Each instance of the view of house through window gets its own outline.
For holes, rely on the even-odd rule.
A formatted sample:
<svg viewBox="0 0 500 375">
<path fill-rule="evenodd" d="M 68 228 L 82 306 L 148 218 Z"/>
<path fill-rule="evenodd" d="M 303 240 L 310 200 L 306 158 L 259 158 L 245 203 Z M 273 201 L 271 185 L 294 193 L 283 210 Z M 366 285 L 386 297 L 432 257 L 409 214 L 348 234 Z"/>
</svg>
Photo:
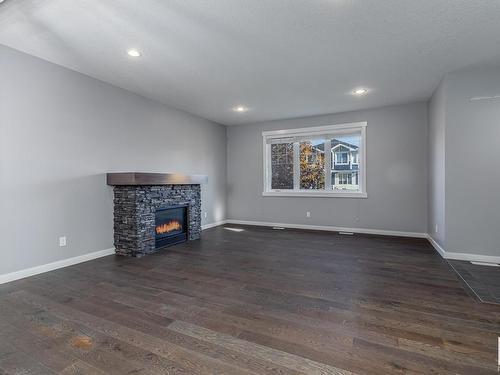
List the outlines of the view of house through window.
<svg viewBox="0 0 500 375">
<path fill-rule="evenodd" d="M 364 168 L 360 155 L 364 153 L 363 148 L 366 123 L 356 126 L 331 126 L 312 128 L 311 135 L 306 134 L 308 129 L 294 129 L 298 132 L 294 135 L 294 130 L 263 133 L 265 144 L 265 191 L 273 193 L 294 192 L 303 194 L 308 192 L 341 193 L 365 193 L 362 183 Z"/>
<path fill-rule="evenodd" d="M 340 136 L 338 136 L 331 140 L 331 153 L 332 157 L 331 172 L 332 176 L 331 180 L 333 190 L 344 190 L 359 191 L 359 177 L 358 173 L 359 169 L 359 149 L 361 141 L 361 133 L 354 133 Z"/>
</svg>

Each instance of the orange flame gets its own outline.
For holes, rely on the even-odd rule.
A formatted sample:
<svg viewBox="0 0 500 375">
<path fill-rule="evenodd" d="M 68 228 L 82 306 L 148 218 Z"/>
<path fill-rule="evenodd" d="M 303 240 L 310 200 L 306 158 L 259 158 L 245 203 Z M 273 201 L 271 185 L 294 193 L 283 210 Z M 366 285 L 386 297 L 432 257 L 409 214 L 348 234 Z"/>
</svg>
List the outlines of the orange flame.
<svg viewBox="0 0 500 375">
<path fill-rule="evenodd" d="M 182 228 L 181 224 L 177 221 L 173 220 L 158 226 L 156 226 L 156 234 L 162 234 L 171 232 L 175 230 L 181 230 Z"/>
</svg>

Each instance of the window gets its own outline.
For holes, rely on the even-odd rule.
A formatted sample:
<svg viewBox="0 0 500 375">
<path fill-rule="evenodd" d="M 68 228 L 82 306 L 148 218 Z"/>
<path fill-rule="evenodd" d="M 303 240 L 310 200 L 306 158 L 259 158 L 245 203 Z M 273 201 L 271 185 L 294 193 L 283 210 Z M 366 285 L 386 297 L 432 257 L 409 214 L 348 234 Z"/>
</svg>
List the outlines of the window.
<svg viewBox="0 0 500 375">
<path fill-rule="evenodd" d="M 357 190 L 359 189 L 358 184 L 359 186 L 358 179 L 358 172 L 346 173 L 344 172 L 334 173 L 334 178 L 332 179 L 333 183 L 334 189 L 344 189 Z"/>
<path fill-rule="evenodd" d="M 358 123 L 263 132 L 264 156 L 264 190 L 263 195 L 294 196 L 328 196 L 351 197 L 366 197 L 365 138 L 367 123 Z"/>
<path fill-rule="evenodd" d="M 339 151 L 341 152 L 335 152 L 335 164 L 344 165 L 349 164 L 349 152 Z"/>
<path fill-rule="evenodd" d="M 352 164 L 356 164 L 355 165 L 359 164 L 358 159 L 359 161 L 358 156 L 359 155 L 358 151 L 354 151 L 351 153 L 352 163 Z"/>
</svg>

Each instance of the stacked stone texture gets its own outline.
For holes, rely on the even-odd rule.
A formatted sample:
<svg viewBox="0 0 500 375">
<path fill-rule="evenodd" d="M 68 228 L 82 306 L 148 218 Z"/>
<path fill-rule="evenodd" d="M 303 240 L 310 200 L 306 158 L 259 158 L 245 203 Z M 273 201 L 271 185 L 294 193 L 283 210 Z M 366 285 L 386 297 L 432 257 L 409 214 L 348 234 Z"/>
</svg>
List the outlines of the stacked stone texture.
<svg viewBox="0 0 500 375">
<path fill-rule="evenodd" d="M 157 185 L 153 186 L 114 186 L 114 242 L 117 255 L 138 257 L 153 253 L 158 250 L 155 246 L 155 213 L 157 209 L 179 204 L 189 203 L 188 213 L 189 233 L 189 240 L 199 239 L 201 234 L 201 192 L 200 185 Z"/>
</svg>

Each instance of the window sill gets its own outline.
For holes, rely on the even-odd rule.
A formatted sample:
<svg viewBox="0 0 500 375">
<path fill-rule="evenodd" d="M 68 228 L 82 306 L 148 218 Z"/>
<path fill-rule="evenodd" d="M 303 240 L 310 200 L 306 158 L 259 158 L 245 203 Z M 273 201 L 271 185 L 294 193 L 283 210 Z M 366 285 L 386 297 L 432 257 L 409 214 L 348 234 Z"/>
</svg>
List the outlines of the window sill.
<svg viewBox="0 0 500 375">
<path fill-rule="evenodd" d="M 316 191 L 265 191 L 261 194 L 264 196 L 287 197 L 311 197 L 344 198 L 366 198 L 368 197 L 367 193 L 363 192 L 342 192 L 338 191 L 332 192 L 320 191 L 314 192 Z"/>
</svg>

